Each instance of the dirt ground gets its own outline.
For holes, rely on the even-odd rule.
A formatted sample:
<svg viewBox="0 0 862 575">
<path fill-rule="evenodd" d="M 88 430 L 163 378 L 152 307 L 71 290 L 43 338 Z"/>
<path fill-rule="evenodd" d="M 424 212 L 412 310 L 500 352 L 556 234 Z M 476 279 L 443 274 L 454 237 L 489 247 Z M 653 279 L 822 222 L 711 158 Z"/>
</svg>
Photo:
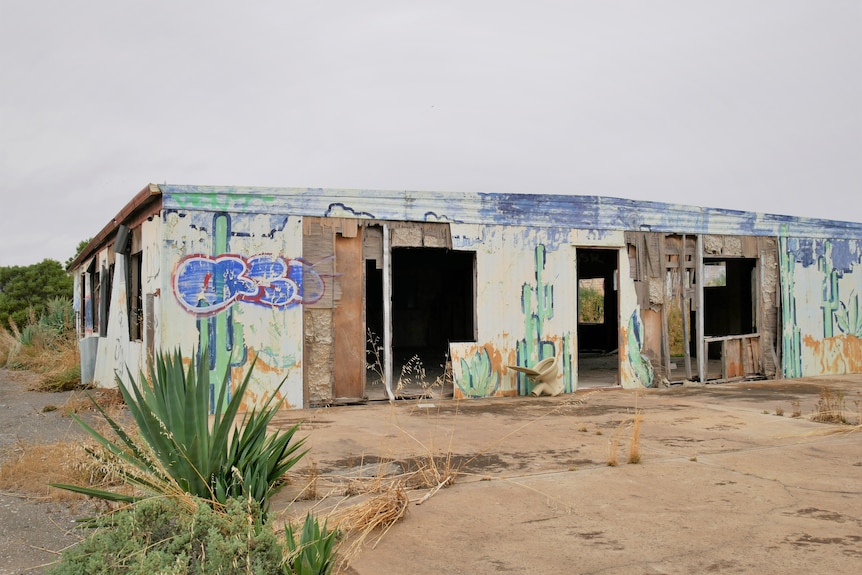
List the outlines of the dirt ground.
<svg viewBox="0 0 862 575">
<path fill-rule="evenodd" d="M 297 477 L 315 477 L 320 499 L 293 501 L 306 482 L 296 479 L 277 497 L 272 509 L 286 515 L 300 515 L 309 507 L 321 514 L 346 503 L 340 487 L 345 477 L 386 473 L 396 475 L 434 461 L 443 475 L 455 474 L 455 481 L 418 505 L 430 488 L 412 490 L 408 514 L 352 562 L 350 572 L 365 575 L 381 573 L 605 573 L 790 573 L 857 572 L 862 562 L 862 429 L 858 426 L 862 403 L 862 375 L 838 377 L 686 387 L 636 392 L 619 389 L 588 390 L 555 398 L 507 398 L 463 401 L 419 400 L 283 412 L 277 422 L 281 427 L 298 422 L 311 450 L 297 470 Z M 0 494 L 0 574 L 41 574 L 43 565 L 56 559 L 55 552 L 79 539 L 71 522 L 86 509 L 73 505 L 34 501 L 9 492 Z M 0 369 L 0 448 L 75 436 L 74 423 L 60 411 L 43 412 L 44 405 L 63 405 L 66 395 L 28 392 L 20 379 Z M 811 422 L 824 387 L 841 396 L 848 425 Z M 641 414 L 638 464 L 628 463 L 636 412 Z M 609 452 L 616 446 L 618 465 L 608 466 Z"/>
</svg>

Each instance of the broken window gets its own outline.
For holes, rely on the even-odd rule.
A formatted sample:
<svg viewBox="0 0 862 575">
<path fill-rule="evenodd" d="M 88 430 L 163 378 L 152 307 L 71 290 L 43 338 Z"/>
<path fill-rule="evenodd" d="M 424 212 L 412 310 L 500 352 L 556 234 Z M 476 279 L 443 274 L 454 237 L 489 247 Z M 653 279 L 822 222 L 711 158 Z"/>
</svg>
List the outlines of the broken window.
<svg viewBox="0 0 862 575">
<path fill-rule="evenodd" d="M 704 288 L 719 287 L 725 287 L 727 284 L 727 279 L 726 266 L 725 262 L 718 262 L 714 263 L 706 263 L 704 266 Z"/>
<path fill-rule="evenodd" d="M 100 309 L 101 311 L 100 301 L 101 289 L 100 272 L 95 271 L 90 274 L 90 312 L 92 319 L 92 328 L 93 332 L 102 335 L 102 331 L 100 328 Z"/>
<path fill-rule="evenodd" d="M 142 252 L 137 252 L 128 257 L 129 268 L 128 308 L 129 326 L 129 336 L 132 341 L 138 341 L 142 339 L 143 314 L 143 308 L 142 281 L 141 277 L 142 267 Z"/>
</svg>

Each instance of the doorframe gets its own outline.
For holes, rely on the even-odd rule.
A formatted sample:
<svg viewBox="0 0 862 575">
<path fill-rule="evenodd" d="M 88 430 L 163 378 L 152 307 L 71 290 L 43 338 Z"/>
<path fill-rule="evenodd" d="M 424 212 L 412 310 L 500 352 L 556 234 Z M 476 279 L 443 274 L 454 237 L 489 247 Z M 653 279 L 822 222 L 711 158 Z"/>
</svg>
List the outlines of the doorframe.
<svg viewBox="0 0 862 575">
<path fill-rule="evenodd" d="M 575 245 L 575 300 L 575 334 L 576 332 L 573 367 L 574 389 L 581 389 L 581 373 L 582 367 L 579 358 L 582 346 L 579 330 L 580 324 L 580 272 L 579 257 L 580 253 L 587 250 L 594 251 L 601 251 L 613 253 L 615 257 L 613 275 L 613 289 L 616 302 L 616 331 L 617 353 L 616 380 L 613 385 L 619 385 L 622 372 L 622 355 L 619 351 L 623 345 L 621 325 L 622 325 L 620 264 L 622 257 L 623 250 L 615 246 Z M 605 302 L 608 298 L 605 293 Z"/>
</svg>

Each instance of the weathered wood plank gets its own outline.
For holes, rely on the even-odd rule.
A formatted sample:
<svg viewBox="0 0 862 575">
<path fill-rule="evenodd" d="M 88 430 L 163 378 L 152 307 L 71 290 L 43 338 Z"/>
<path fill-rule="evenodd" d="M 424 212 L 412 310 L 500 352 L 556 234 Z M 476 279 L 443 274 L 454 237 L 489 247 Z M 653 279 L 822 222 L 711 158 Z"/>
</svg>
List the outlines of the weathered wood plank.
<svg viewBox="0 0 862 575">
<path fill-rule="evenodd" d="M 341 296 L 334 311 L 333 325 L 334 337 L 334 360 L 333 365 L 335 380 L 334 399 L 355 398 L 364 398 L 365 378 L 365 333 L 363 283 L 362 233 L 358 232 L 354 237 L 335 236 L 336 271 Z"/>
</svg>

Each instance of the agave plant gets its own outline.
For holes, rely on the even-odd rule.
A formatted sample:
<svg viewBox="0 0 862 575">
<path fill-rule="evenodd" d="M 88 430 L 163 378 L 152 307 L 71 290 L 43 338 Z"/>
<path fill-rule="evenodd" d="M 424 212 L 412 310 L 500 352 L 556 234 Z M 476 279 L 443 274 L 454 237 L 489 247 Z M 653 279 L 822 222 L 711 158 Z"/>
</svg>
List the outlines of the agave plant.
<svg viewBox="0 0 862 575">
<path fill-rule="evenodd" d="M 859 296 L 852 291 L 846 303 L 840 301 L 840 308 L 835 313 L 835 317 L 839 328 L 842 332 L 862 338 L 862 313 L 860 313 Z"/>
<path fill-rule="evenodd" d="M 128 388 L 118 377 L 118 386 L 138 427 L 140 440 L 134 438 L 96 404 L 98 409 L 118 438 L 113 442 L 75 415 L 75 420 L 113 457 L 121 461 L 124 480 L 150 495 L 172 495 L 187 493 L 215 504 L 224 504 L 232 497 L 252 498 L 257 501 L 266 518 L 270 499 L 283 486 L 279 479 L 308 452 L 299 450 L 305 440 L 291 441 L 300 424 L 280 433 L 267 434 L 267 426 L 283 403 L 273 395 L 260 407 L 245 413 L 237 425 L 236 419 L 253 370 L 254 363 L 226 403 L 229 371 L 222 376 L 223 384 L 210 412 L 210 374 L 205 348 L 184 372 L 180 350 L 171 355 L 159 353 L 149 365 L 149 384 L 142 373 L 136 381 L 130 372 Z M 120 502 L 135 502 L 141 497 L 78 486 L 59 484 L 54 486 L 96 497 Z M 100 459 L 106 458 L 91 450 L 92 455 Z"/>
<path fill-rule="evenodd" d="M 327 531 L 326 522 L 321 528 L 316 518 L 309 514 L 306 518 L 298 541 L 291 525 L 285 523 L 285 536 L 289 553 L 284 568 L 284 575 L 330 575 L 334 566 L 334 559 L 333 548 L 338 531 Z"/>
</svg>

